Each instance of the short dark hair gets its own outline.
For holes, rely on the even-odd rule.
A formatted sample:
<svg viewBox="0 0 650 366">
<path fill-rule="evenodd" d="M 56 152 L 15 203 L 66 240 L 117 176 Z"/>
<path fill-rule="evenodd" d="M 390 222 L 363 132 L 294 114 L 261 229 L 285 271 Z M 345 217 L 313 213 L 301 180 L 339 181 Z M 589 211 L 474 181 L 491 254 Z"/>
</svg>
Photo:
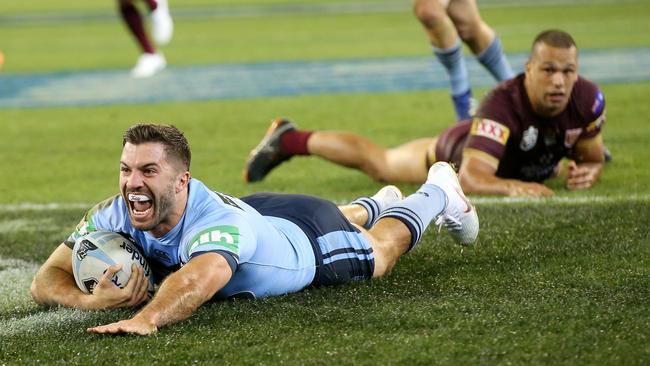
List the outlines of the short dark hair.
<svg viewBox="0 0 650 366">
<path fill-rule="evenodd" d="M 144 123 L 140 123 L 133 126 L 126 130 L 123 137 L 123 147 L 127 142 L 136 145 L 149 142 L 154 142 L 163 144 L 167 156 L 175 159 L 180 162 L 185 170 L 190 170 L 191 154 L 189 144 L 182 132 L 172 125 Z"/>
<path fill-rule="evenodd" d="M 567 49 L 573 47 L 577 47 L 576 43 L 570 34 L 564 31 L 555 29 L 550 29 L 542 32 L 538 34 L 534 41 L 532 45 L 532 50 L 534 50 L 535 46 L 540 43 L 546 44 L 552 47 L 559 48 Z"/>
</svg>

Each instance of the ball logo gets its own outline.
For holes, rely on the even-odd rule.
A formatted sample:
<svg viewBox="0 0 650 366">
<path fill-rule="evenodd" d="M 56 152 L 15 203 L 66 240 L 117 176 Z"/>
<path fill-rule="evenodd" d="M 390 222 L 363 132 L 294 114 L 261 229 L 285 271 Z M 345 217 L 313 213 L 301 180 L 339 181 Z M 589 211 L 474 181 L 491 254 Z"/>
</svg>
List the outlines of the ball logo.
<svg viewBox="0 0 650 366">
<path fill-rule="evenodd" d="M 131 259 L 134 261 L 139 262 L 142 267 L 143 267 L 145 276 L 149 276 L 150 273 L 150 269 L 147 261 L 146 260 L 143 255 L 141 255 L 139 251 L 133 248 L 127 241 L 123 241 L 120 247 L 126 251 L 130 254 L 131 254 Z"/>
<path fill-rule="evenodd" d="M 94 250 L 98 249 L 96 245 L 95 245 L 90 241 L 86 239 L 83 239 L 77 252 L 75 253 L 79 261 L 83 260 L 86 256 L 88 252 Z"/>
<path fill-rule="evenodd" d="M 82 281 L 84 286 L 85 286 L 88 291 L 88 292 L 92 293 L 93 292 L 95 287 L 98 283 L 98 282 L 96 279 L 92 278 L 87 278 L 89 279 L 85 279 Z"/>
</svg>

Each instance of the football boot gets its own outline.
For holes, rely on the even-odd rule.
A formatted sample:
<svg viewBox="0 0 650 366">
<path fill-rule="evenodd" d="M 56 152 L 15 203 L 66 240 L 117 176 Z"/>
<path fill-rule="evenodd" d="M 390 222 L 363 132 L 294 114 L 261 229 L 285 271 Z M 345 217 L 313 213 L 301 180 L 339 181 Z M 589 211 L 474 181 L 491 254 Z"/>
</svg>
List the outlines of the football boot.
<svg viewBox="0 0 650 366">
<path fill-rule="evenodd" d="M 286 132 L 295 130 L 296 126 L 291 122 L 285 119 L 280 118 L 273 120 L 264 137 L 261 141 L 251 152 L 243 173 L 244 181 L 248 183 L 261 181 L 274 167 L 291 158 L 291 155 L 282 152 L 280 145 L 280 138 Z"/>
</svg>

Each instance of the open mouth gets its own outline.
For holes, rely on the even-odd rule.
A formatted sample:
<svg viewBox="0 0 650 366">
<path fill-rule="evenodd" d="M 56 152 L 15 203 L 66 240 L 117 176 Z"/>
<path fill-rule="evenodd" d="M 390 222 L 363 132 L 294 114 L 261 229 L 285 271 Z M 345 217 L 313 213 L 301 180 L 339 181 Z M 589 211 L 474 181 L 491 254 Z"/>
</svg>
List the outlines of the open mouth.
<svg viewBox="0 0 650 366">
<path fill-rule="evenodd" d="M 153 205 L 151 197 L 144 194 L 134 193 L 129 193 L 127 196 L 131 212 L 134 218 L 144 218 L 148 216 L 153 210 Z"/>
</svg>

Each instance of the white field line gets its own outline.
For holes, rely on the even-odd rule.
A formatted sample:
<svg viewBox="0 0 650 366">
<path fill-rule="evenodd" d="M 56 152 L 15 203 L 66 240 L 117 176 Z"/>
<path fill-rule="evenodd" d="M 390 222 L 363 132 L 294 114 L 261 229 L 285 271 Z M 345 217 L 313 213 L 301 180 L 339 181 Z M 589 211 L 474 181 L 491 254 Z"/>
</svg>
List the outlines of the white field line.
<svg viewBox="0 0 650 366">
<path fill-rule="evenodd" d="M 26 311 L 33 310 L 38 307 L 31 297 L 30 290 L 30 285 L 33 278 L 40 265 L 34 262 L 8 258 L 0 257 L 0 314 L 10 314 L 15 311 Z M 93 312 L 61 308 L 56 308 L 23 317 L 14 317 L 4 320 L 0 320 L 0 339 L 18 335 L 30 334 L 37 335 L 45 329 L 54 330 L 62 326 L 78 326 L 94 315 Z"/>
<path fill-rule="evenodd" d="M 632 195 L 602 196 L 586 196 L 576 197 L 556 196 L 545 198 L 513 197 L 470 197 L 470 200 L 475 204 L 483 206 L 525 204 L 589 204 L 627 202 L 646 202 L 650 201 L 650 194 L 630 194 Z M 40 211 L 76 209 L 84 210 L 89 209 L 94 205 L 90 203 L 20 203 L 18 204 L 0 204 L 0 212 Z M 336 200 L 335 203 L 340 204 L 345 204 L 351 201 Z"/>
</svg>

